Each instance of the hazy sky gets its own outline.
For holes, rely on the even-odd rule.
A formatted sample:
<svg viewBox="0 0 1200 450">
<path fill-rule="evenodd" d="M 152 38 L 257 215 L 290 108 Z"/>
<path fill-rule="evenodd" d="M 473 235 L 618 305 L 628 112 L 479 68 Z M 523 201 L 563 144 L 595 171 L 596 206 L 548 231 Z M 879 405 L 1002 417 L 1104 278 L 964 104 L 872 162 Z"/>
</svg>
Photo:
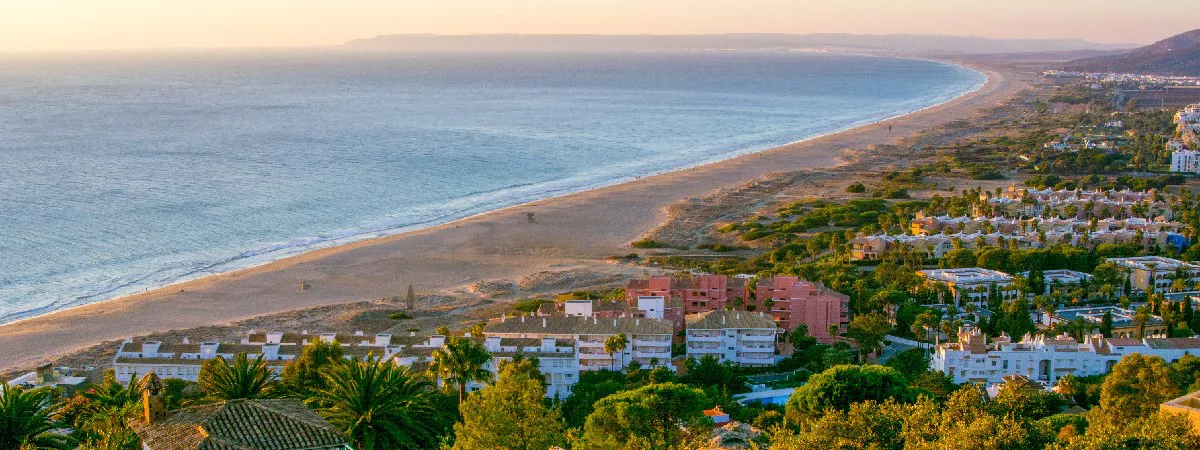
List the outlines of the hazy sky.
<svg viewBox="0 0 1200 450">
<path fill-rule="evenodd" d="M 1039 38 L 1082 38 L 1098 42 L 1148 43 L 1199 26 L 1194 0 L 0 0 L 0 51 L 20 51 L 194 47 L 244 47 L 334 45 L 352 39 L 384 34 L 415 33 L 460 34 L 493 33 L 691 34 L 741 32 L 774 32 L 791 33 L 840 32 L 866 34 L 917 33 Z"/>
</svg>

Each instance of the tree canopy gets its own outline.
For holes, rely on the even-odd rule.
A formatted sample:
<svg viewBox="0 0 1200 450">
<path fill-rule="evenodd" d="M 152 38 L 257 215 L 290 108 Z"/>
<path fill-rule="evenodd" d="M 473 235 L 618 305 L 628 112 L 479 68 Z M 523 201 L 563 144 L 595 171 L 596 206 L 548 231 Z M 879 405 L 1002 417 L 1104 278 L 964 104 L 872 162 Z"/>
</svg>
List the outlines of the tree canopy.
<svg viewBox="0 0 1200 450">
<path fill-rule="evenodd" d="M 495 383 L 468 397 L 461 406 L 462 422 L 454 424 L 455 437 L 454 450 L 542 450 L 564 443 L 563 425 L 557 411 L 546 406 L 545 391 L 535 366 L 529 359 L 514 363 L 504 364 Z"/>
</svg>

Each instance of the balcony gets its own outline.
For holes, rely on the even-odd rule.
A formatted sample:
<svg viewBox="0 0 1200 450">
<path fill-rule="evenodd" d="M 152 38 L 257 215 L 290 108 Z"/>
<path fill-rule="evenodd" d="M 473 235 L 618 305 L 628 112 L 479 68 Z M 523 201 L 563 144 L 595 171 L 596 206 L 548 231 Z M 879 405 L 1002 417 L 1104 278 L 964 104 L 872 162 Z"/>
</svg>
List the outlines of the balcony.
<svg viewBox="0 0 1200 450">
<path fill-rule="evenodd" d="M 670 361 L 671 355 L 669 350 L 665 352 L 634 352 L 632 356 L 638 359 L 645 359 L 656 358 L 662 361 Z"/>
<path fill-rule="evenodd" d="M 609 360 L 614 359 L 606 353 L 579 353 L 578 357 L 581 360 Z"/>
<path fill-rule="evenodd" d="M 769 335 L 743 335 L 739 336 L 741 341 L 760 342 L 772 342 L 776 339 L 774 334 Z"/>
<path fill-rule="evenodd" d="M 638 346 L 656 346 L 669 345 L 670 341 L 670 337 L 667 337 L 663 339 L 655 339 L 651 340 L 643 339 L 637 339 L 633 340 L 633 345 Z"/>
<path fill-rule="evenodd" d="M 719 342 L 722 340 L 722 336 L 718 335 L 714 336 L 699 336 L 690 334 L 686 336 L 686 340 L 690 341 L 699 342 Z"/>
<path fill-rule="evenodd" d="M 775 359 L 773 356 L 764 358 L 743 356 L 743 357 L 737 358 L 737 362 L 741 364 L 764 365 L 771 365 L 775 363 Z"/>
</svg>

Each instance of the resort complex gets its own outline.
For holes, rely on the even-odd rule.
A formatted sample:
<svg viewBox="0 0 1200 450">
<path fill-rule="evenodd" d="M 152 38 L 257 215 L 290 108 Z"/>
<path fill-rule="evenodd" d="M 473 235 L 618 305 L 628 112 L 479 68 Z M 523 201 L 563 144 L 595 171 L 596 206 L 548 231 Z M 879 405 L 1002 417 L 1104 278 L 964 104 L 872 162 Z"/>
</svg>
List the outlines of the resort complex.
<svg viewBox="0 0 1200 450">
<path fill-rule="evenodd" d="M 1007 376 L 1021 375 L 1033 380 L 1054 383 L 1066 375 L 1081 377 L 1106 374 L 1126 356 L 1135 353 L 1147 356 L 1156 356 L 1172 363 L 1188 355 L 1200 355 L 1200 338 L 1167 338 L 1163 337 L 1129 338 L 1107 338 L 1096 335 L 1089 336 L 1081 343 L 1070 337 L 1051 338 L 1041 335 L 1036 336 L 1026 335 L 1018 343 L 1003 335 L 989 338 L 977 331 L 961 332 L 957 342 L 938 345 L 932 356 L 931 367 L 952 377 L 958 383 L 1001 384 Z"/>
<path fill-rule="evenodd" d="M 895 36 L 734 34 L 717 36 L 399 35 L 357 40 L 313 57 L 196 54 L 152 66 L 124 55 L 79 58 L 65 78 L 43 61 L 14 60 L 2 98 L 31 108 L 0 122 L 0 146 L 27 172 L 0 180 L 15 196 L 0 198 L 13 224 L 0 246 L 27 249 L 0 267 L 0 297 L 12 297 L 0 320 L 0 450 L 740 450 L 763 449 L 1200 450 L 1200 29 L 1135 50 L 1083 41 Z M 787 126 L 816 134 L 853 123 L 855 128 L 749 154 L 771 143 L 792 141 Z M 211 129 L 182 141 L 193 108 Z M 1124 10 L 1183 17 L 1184 11 L 1129 4 Z M 71 123 L 70 132 L 29 134 L 44 122 Z M 1109 15 L 1132 33 L 1143 23 Z M 120 89 L 145 97 L 139 110 Z"/>
</svg>

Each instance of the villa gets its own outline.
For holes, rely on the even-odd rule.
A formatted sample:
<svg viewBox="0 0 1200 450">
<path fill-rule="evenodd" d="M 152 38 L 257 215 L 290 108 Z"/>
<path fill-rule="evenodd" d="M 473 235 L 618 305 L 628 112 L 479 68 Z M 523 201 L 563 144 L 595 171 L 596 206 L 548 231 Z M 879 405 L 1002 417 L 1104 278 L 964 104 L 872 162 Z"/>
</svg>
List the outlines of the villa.
<svg viewBox="0 0 1200 450">
<path fill-rule="evenodd" d="M 1200 280 L 1200 266 L 1174 259 L 1157 256 L 1141 256 L 1139 257 L 1117 258 L 1108 258 L 1107 260 L 1128 271 L 1128 280 L 1133 290 L 1147 293 L 1170 292 L 1177 276 L 1181 276 L 1189 290 L 1193 289 Z"/>
<path fill-rule="evenodd" d="M 140 376 L 152 371 L 161 377 L 195 381 L 204 362 L 220 356 L 228 360 L 245 353 L 250 359 L 262 356 L 267 365 L 276 373 L 281 373 L 286 363 L 298 357 L 305 346 L 312 342 L 339 343 L 346 358 L 363 358 L 371 356 L 394 361 L 398 364 L 408 366 L 429 361 L 432 351 L 445 345 L 445 337 L 438 335 L 430 336 L 378 334 L 366 337 L 362 332 L 309 334 L 305 331 L 300 333 L 266 332 L 252 332 L 238 343 L 227 343 L 216 341 L 193 343 L 186 337 L 176 344 L 150 339 L 127 339 L 121 343 L 112 362 L 117 381 L 127 382 L 134 376 Z"/>
<path fill-rule="evenodd" d="M 1098 307 L 1074 308 L 1058 310 L 1052 315 L 1043 312 L 1039 320 L 1042 325 L 1049 326 L 1053 323 L 1068 322 L 1075 320 L 1081 320 L 1092 325 L 1098 329 L 1102 323 L 1103 317 L 1107 312 L 1112 320 L 1112 336 L 1119 338 L 1130 338 L 1142 335 L 1155 335 L 1165 333 L 1167 328 L 1161 317 L 1150 315 L 1142 330 L 1134 319 L 1135 311 L 1115 306 L 1096 306 Z"/>
<path fill-rule="evenodd" d="M 1019 293 L 1014 289 L 1010 289 L 1013 279 L 1009 274 L 993 270 L 980 268 L 961 268 L 959 269 L 943 269 L 921 270 L 917 271 L 918 276 L 924 279 L 927 284 L 935 284 L 942 285 L 948 288 L 953 297 L 954 303 L 957 307 L 965 299 L 972 303 L 979 305 L 986 303 L 993 290 L 1002 299 L 1015 298 Z M 938 300 L 945 302 L 943 298 Z"/>
<path fill-rule="evenodd" d="M 1186 355 L 1200 355 L 1200 338 L 1105 338 L 1099 335 L 1090 335 L 1082 344 L 1069 337 L 1026 336 L 1018 343 L 1005 335 L 997 336 L 989 345 L 985 336 L 977 330 L 959 332 L 959 342 L 939 344 L 935 350 L 930 363 L 931 369 L 953 377 L 956 383 L 980 382 L 990 384 L 1002 383 L 1007 376 L 1022 375 L 1032 380 L 1053 383 L 1065 375 L 1085 376 L 1105 374 L 1126 355 L 1137 353 L 1161 357 L 1171 363 Z"/>
</svg>

